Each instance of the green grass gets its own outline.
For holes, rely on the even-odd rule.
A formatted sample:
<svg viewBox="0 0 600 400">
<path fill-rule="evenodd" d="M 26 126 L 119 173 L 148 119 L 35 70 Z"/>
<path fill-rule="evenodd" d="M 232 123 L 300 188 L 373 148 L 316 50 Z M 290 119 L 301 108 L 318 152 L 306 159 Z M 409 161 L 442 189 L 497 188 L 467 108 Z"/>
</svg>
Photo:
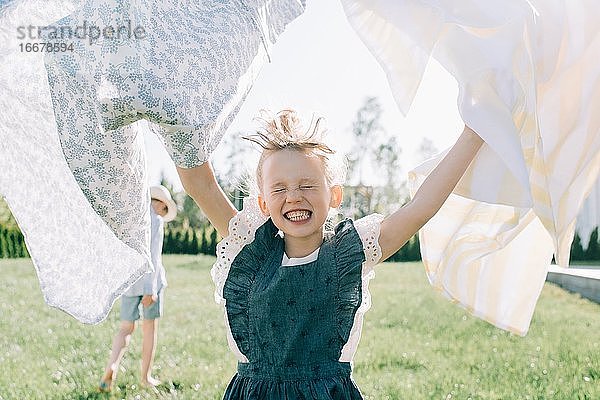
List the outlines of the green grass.
<svg viewBox="0 0 600 400">
<path fill-rule="evenodd" d="M 547 284 L 540 299 L 529 334 L 524 338 L 517 337 L 467 315 L 463 310 L 445 300 L 430 288 L 420 263 L 383 265 L 372 283 L 373 307 L 366 317 L 362 340 L 355 358 L 355 380 L 367 399 L 600 399 L 600 306 Z M 161 321 L 154 374 L 166 383 L 156 391 L 139 388 L 140 331 L 136 331 L 122 365 L 116 388 L 111 396 L 96 394 L 95 388 L 107 358 L 111 341 L 118 325 L 118 305 L 105 322 L 96 326 L 85 326 L 65 314 L 44 305 L 33 267 L 29 260 L 0 260 L 0 271 L 3 284 L 0 293 L 0 399 L 219 399 L 235 369 L 234 357 L 227 350 L 222 312 L 213 302 L 213 287 L 209 273 L 213 259 L 209 257 L 164 256 L 170 285 L 166 293 L 165 314 Z"/>
</svg>

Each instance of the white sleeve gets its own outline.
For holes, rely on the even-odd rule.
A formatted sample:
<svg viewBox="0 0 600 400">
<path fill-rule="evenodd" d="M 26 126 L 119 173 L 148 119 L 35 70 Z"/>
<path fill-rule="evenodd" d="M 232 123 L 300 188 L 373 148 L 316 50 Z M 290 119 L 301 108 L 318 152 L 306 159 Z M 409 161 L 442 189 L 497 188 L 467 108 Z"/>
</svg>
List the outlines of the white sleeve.
<svg viewBox="0 0 600 400">
<path fill-rule="evenodd" d="M 245 246 L 254 240 L 256 230 L 268 219 L 260 212 L 256 197 L 249 197 L 244 200 L 242 211 L 238 212 L 229 222 L 228 231 L 229 235 L 218 243 L 216 251 L 217 259 L 211 270 L 211 276 L 215 286 L 215 301 L 219 304 L 224 305 L 223 290 L 225 282 L 227 279 L 231 265 L 235 258 Z"/>
<path fill-rule="evenodd" d="M 363 272 L 372 270 L 374 266 L 378 264 L 382 255 L 382 251 L 379 242 L 381 223 L 384 218 L 381 214 L 370 214 L 354 222 L 355 228 L 362 242 L 365 255 L 365 261 L 363 265 Z"/>
</svg>

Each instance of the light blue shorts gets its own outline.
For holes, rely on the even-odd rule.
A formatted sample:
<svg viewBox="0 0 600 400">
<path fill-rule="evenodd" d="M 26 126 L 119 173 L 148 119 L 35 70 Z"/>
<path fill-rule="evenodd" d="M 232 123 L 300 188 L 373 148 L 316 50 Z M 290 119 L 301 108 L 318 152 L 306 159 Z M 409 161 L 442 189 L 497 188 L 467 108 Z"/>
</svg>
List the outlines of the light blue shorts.
<svg viewBox="0 0 600 400">
<path fill-rule="evenodd" d="M 135 321 L 140 319 L 140 306 L 143 310 L 143 316 L 145 320 L 148 320 L 160 318 L 163 314 L 163 295 L 164 289 L 161 289 L 158 294 L 157 300 L 148 307 L 144 307 L 141 303 L 143 296 L 121 296 L 121 302 L 120 319 L 127 321 Z"/>
</svg>

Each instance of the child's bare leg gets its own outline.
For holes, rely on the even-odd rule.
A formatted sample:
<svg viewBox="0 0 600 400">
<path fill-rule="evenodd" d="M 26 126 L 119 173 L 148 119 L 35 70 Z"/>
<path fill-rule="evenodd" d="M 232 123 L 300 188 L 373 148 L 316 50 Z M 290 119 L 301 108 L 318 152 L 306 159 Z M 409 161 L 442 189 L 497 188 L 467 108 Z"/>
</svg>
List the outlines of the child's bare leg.
<svg viewBox="0 0 600 400">
<path fill-rule="evenodd" d="M 118 371 L 118 367 L 122 357 L 130 341 L 131 335 L 135 327 L 135 323 L 131 321 L 121 321 L 120 329 L 113 339 L 111 354 L 101 381 L 107 383 L 109 388 L 111 386 L 112 382 L 116 377 Z"/>
<path fill-rule="evenodd" d="M 155 352 L 156 342 L 158 323 L 158 319 L 144 319 L 142 322 L 142 332 L 143 336 L 142 345 L 142 365 L 141 376 L 142 384 L 153 386 L 159 385 L 161 382 L 151 376 L 151 369 L 153 362 Z"/>
</svg>

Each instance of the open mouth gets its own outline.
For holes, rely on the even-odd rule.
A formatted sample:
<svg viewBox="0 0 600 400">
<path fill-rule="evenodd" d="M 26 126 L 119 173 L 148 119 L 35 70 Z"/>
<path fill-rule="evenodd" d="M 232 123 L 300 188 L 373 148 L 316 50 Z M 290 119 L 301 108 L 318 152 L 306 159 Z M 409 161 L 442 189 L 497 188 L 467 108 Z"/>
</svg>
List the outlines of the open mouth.
<svg viewBox="0 0 600 400">
<path fill-rule="evenodd" d="M 295 222 L 299 222 L 307 220 L 311 217 L 312 214 L 313 213 L 307 210 L 294 210 L 288 212 L 284 214 L 284 217 L 289 220 Z"/>
</svg>

